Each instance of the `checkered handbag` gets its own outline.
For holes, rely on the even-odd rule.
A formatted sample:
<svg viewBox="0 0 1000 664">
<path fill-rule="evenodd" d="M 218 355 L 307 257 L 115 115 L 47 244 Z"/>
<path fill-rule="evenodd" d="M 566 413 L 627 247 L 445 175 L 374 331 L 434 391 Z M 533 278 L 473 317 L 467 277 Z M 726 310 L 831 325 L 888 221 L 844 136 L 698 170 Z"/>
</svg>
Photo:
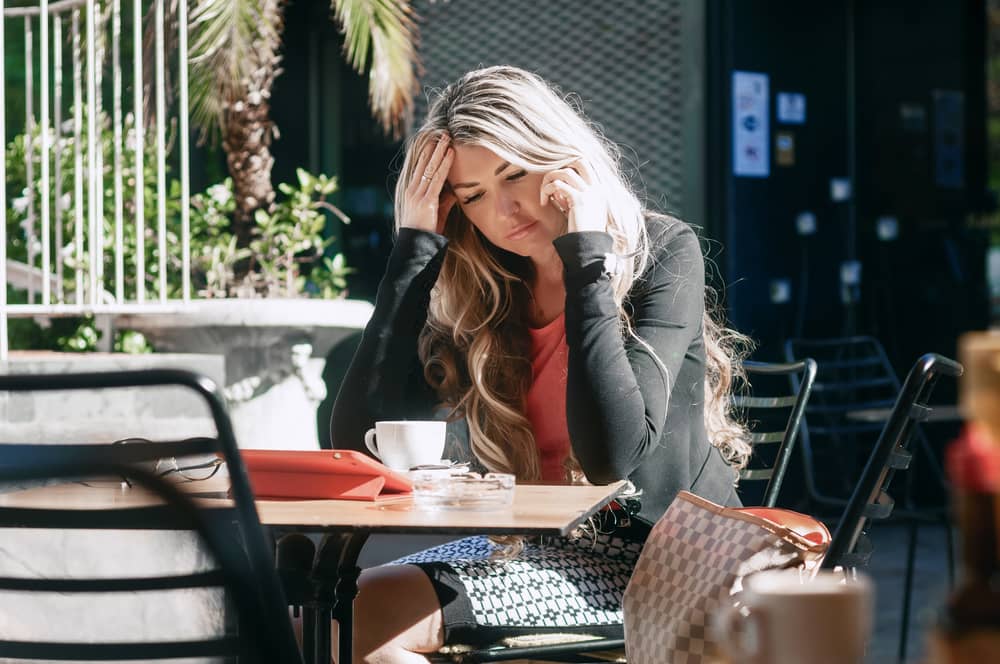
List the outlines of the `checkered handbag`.
<svg viewBox="0 0 1000 664">
<path fill-rule="evenodd" d="M 826 548 L 826 544 L 817 544 L 782 526 L 736 509 L 723 507 L 682 490 L 650 532 L 625 592 L 623 602 L 627 661 L 631 664 L 708 664 L 716 661 L 716 648 L 708 633 L 708 620 L 723 602 L 731 602 L 730 596 L 741 588 L 742 577 L 760 570 L 800 566 L 814 572 Z"/>
</svg>

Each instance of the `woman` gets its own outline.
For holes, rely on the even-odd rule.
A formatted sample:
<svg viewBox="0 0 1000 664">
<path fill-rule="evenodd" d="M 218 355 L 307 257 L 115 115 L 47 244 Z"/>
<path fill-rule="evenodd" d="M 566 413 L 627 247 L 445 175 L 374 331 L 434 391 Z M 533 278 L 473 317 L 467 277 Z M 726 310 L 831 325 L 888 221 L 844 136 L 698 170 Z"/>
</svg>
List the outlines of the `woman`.
<svg viewBox="0 0 1000 664">
<path fill-rule="evenodd" d="M 736 471 L 750 454 L 744 430 L 727 417 L 727 393 L 734 368 L 733 347 L 740 337 L 719 327 L 706 312 L 703 256 L 695 233 L 683 222 L 645 211 L 621 174 L 618 152 L 543 80 L 515 67 L 494 67 L 471 72 L 444 90 L 430 108 L 425 124 L 409 141 L 396 193 L 397 237 L 371 320 L 336 401 L 332 424 L 334 446 L 362 449 L 363 433 L 377 419 L 428 418 L 445 407 L 449 419 L 465 418 L 472 454 L 485 469 L 515 473 L 523 481 L 607 483 L 628 478 L 636 489 L 627 507 L 607 513 L 590 536 L 499 548 L 484 538 L 469 538 L 364 572 L 355 604 L 357 661 L 419 662 L 446 643 L 484 644 L 510 634 L 578 630 L 606 635 L 621 634 L 620 598 L 645 534 L 680 489 L 690 490 L 718 503 L 736 505 Z M 506 596 L 499 604 L 491 599 L 501 588 Z"/>
</svg>

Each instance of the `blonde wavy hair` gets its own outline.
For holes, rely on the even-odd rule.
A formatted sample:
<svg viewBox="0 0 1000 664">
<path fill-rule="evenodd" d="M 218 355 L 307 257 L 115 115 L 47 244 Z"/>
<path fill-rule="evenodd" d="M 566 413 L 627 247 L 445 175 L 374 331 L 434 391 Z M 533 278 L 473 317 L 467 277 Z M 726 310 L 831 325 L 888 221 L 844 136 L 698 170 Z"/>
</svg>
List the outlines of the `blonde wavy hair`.
<svg viewBox="0 0 1000 664">
<path fill-rule="evenodd" d="M 439 277 L 431 294 L 427 321 L 420 338 L 419 351 L 426 377 L 454 418 L 466 417 L 473 454 L 491 471 L 511 472 L 524 481 L 541 478 L 539 458 L 523 402 L 531 382 L 530 341 L 527 326 L 533 270 L 530 260 L 499 249 L 487 241 L 455 205 L 443 228 L 449 242 Z M 655 358 L 655 351 L 634 333 L 624 305 L 629 290 L 648 267 L 651 251 L 645 220 L 653 214 L 645 210 L 622 173 L 620 151 L 538 75 L 513 67 L 500 66 L 472 71 L 441 91 L 431 106 L 423 126 L 409 138 L 396 191 L 396 219 L 400 220 L 404 190 L 416 174 L 417 156 L 428 143 L 447 131 L 454 143 L 485 147 L 512 165 L 533 172 L 548 172 L 584 158 L 595 180 L 607 193 L 608 210 L 607 231 L 613 239 L 613 252 L 619 259 L 612 283 L 622 334 L 631 336 Z M 740 373 L 740 352 L 747 338 L 727 329 L 712 317 L 714 295 L 709 291 L 703 328 L 707 362 L 705 424 L 710 440 L 734 467 L 744 466 L 751 452 L 744 426 L 730 418 L 729 399 L 734 377 Z M 583 479 L 579 465 L 572 456 L 567 462 L 567 482 Z"/>
</svg>

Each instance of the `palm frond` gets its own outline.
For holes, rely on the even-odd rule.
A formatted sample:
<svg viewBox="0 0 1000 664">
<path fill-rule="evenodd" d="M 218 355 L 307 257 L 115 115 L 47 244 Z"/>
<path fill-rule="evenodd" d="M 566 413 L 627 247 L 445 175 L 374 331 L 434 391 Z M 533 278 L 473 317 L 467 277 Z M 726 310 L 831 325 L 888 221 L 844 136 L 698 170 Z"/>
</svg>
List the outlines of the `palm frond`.
<svg viewBox="0 0 1000 664">
<path fill-rule="evenodd" d="M 414 96 L 420 71 L 420 62 L 417 54 L 418 30 L 409 0 L 331 0 L 336 17 L 341 26 L 345 39 L 344 49 L 347 60 L 357 72 L 364 74 L 371 57 L 369 72 L 369 102 L 372 111 L 386 132 L 398 137 L 412 117 Z"/>
<path fill-rule="evenodd" d="M 279 0 L 196 0 L 189 16 L 190 43 L 189 52 L 189 91 L 191 119 L 204 136 L 225 128 L 225 112 L 229 105 L 249 98 L 255 94 L 269 96 L 271 83 L 279 72 L 281 35 L 283 21 Z"/>
</svg>

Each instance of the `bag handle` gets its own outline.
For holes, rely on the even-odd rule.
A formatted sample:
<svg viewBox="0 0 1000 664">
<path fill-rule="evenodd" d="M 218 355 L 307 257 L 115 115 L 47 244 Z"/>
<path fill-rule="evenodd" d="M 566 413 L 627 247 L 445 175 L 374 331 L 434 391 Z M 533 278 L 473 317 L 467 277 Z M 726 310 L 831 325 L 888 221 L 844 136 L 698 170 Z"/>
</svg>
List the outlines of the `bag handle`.
<svg viewBox="0 0 1000 664">
<path fill-rule="evenodd" d="M 746 521 L 754 524 L 772 533 L 800 549 L 813 554 L 822 555 L 829 546 L 828 530 L 824 541 L 817 541 L 810 539 L 790 528 L 760 516 L 744 508 L 738 508 L 724 507 L 685 490 L 681 490 L 677 495 L 677 499 L 684 500 L 701 508 L 721 515 L 725 517 Z M 805 515 L 801 516 L 810 518 Z"/>
</svg>

